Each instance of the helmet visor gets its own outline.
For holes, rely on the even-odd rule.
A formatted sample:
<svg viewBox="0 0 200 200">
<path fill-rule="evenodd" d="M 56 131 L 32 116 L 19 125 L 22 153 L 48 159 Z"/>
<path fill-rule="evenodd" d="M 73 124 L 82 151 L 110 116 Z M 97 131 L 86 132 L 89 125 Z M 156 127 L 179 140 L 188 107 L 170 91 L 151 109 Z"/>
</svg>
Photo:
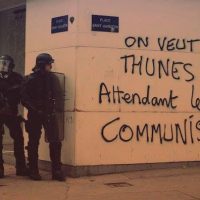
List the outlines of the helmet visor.
<svg viewBox="0 0 200 200">
<path fill-rule="evenodd" d="M 51 59 L 49 63 L 52 64 L 54 63 L 54 59 Z"/>
<path fill-rule="evenodd" d="M 0 59 L 0 71 L 3 72 L 8 72 L 9 70 L 10 61 L 8 60 L 6 60 Z"/>
</svg>

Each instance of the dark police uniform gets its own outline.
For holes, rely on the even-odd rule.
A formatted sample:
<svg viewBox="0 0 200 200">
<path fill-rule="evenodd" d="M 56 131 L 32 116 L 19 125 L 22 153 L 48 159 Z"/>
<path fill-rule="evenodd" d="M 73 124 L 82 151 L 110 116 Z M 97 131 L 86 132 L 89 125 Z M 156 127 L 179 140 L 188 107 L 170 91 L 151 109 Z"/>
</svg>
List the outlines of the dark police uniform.
<svg viewBox="0 0 200 200">
<path fill-rule="evenodd" d="M 15 72 L 11 72 L 7 74 L 0 72 L 0 94 L 1 98 L 0 119 L 0 167 L 3 168 L 3 162 L 2 153 L 3 147 L 2 143 L 3 136 L 2 136 L 4 132 L 3 125 L 5 125 L 8 127 L 10 135 L 13 138 L 14 142 L 14 153 L 16 160 L 16 174 L 19 175 L 27 175 L 27 171 L 25 162 L 24 147 L 24 141 L 22 129 L 20 123 L 21 123 L 18 116 L 18 105 L 20 102 L 20 87 L 22 83 L 23 79 L 21 75 Z"/>
<path fill-rule="evenodd" d="M 51 76 L 51 73 L 44 70 L 45 65 L 49 63 L 51 64 L 53 61 L 52 57 L 48 54 L 42 54 L 37 57 L 36 63 L 36 67 L 33 69 L 33 73 L 26 77 L 26 80 L 23 87 L 22 92 L 22 103 L 28 110 L 26 129 L 29 135 L 28 150 L 28 156 L 30 171 L 30 178 L 34 180 L 40 180 L 41 176 L 39 175 L 38 164 L 38 150 L 42 127 L 44 127 L 45 133 L 48 139 L 48 133 L 46 129 L 47 123 L 47 106 L 49 99 L 53 99 L 51 88 L 49 86 L 49 76 Z M 50 158 L 52 163 L 52 178 L 57 180 L 64 181 L 64 177 L 61 170 L 61 143 L 58 139 L 54 141 L 49 141 Z"/>
</svg>

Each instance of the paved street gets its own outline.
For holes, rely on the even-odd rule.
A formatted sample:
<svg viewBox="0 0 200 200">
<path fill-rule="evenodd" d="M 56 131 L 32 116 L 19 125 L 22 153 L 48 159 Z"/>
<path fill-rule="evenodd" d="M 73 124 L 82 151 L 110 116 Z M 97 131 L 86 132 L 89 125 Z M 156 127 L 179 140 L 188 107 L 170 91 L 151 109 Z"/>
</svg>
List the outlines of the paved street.
<svg viewBox="0 0 200 200">
<path fill-rule="evenodd" d="M 44 180 L 39 182 L 32 181 L 27 178 L 17 177 L 15 175 L 15 171 L 13 167 L 14 166 L 6 165 L 6 179 L 0 179 L 0 200 L 191 200 L 200 199 L 200 168 L 183 168 L 177 169 L 155 170 L 142 171 L 127 173 L 77 178 L 67 178 L 65 183 L 58 182 L 50 180 L 50 173 L 42 171 L 42 175 Z"/>
</svg>

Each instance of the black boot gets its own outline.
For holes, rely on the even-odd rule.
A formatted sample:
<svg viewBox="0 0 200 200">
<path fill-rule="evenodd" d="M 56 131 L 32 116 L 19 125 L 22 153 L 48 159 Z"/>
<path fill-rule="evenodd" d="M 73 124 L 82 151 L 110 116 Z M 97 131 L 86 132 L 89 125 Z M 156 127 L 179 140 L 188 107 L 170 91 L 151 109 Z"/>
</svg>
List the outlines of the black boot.
<svg viewBox="0 0 200 200">
<path fill-rule="evenodd" d="M 38 160 L 38 148 L 39 144 L 38 142 L 33 140 L 33 142 L 31 139 L 31 142 L 30 140 L 27 148 L 28 152 L 28 158 L 29 164 L 28 162 L 29 168 L 29 175 L 30 179 L 37 181 L 43 180 L 42 179 L 42 178 L 40 174 L 39 175 Z"/>
<path fill-rule="evenodd" d="M 53 170 L 52 173 L 52 180 L 65 181 L 66 180 L 62 170 L 61 169 L 59 170 Z"/>
<path fill-rule="evenodd" d="M 28 176 L 29 174 L 29 169 L 25 166 L 27 165 L 23 165 L 19 166 L 17 164 L 16 169 L 16 175 L 19 176 Z"/>
<path fill-rule="evenodd" d="M 50 156 L 52 164 L 52 179 L 55 180 L 61 181 L 65 181 L 65 177 L 61 168 L 61 143 L 59 142 L 54 142 L 56 143 L 51 143 L 49 144 L 50 152 Z"/>
<path fill-rule="evenodd" d="M 25 158 L 26 157 L 20 156 L 16 156 L 16 175 L 19 176 L 27 176 L 29 175 L 29 171 L 26 165 Z"/>
<path fill-rule="evenodd" d="M 22 132 L 20 128 L 18 128 L 19 130 L 17 131 L 18 135 L 14 137 L 14 153 L 16 160 L 16 175 L 19 176 L 28 176 L 28 168 L 26 166 L 25 154 L 24 147 L 24 140 Z"/>
<path fill-rule="evenodd" d="M 3 165 L 0 165 L 0 178 L 4 178 L 4 169 Z"/>
<path fill-rule="evenodd" d="M 37 169 L 32 169 L 31 171 L 30 169 L 29 175 L 30 179 L 37 181 L 43 180 L 42 179 L 42 178 L 40 174 L 39 175 L 39 170 Z"/>
</svg>

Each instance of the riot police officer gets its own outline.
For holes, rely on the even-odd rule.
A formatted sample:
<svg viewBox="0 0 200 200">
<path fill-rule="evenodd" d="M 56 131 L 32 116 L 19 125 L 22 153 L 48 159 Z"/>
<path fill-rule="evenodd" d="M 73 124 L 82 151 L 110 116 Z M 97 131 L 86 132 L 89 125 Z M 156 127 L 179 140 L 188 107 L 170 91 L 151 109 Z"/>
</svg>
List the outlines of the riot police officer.
<svg viewBox="0 0 200 200">
<path fill-rule="evenodd" d="M 24 151 L 24 141 L 23 134 L 21 126 L 20 118 L 18 116 L 18 105 L 20 102 L 20 90 L 23 79 L 21 75 L 13 71 L 15 66 L 13 58 L 8 55 L 0 56 L 0 178 L 4 178 L 4 172 L 2 152 L 3 147 L 2 143 L 4 130 L 3 126 L 5 125 L 8 127 L 10 135 L 14 140 L 14 153 L 16 160 L 16 175 L 23 176 L 28 175 L 28 171 L 26 167 Z"/>
<path fill-rule="evenodd" d="M 38 55 L 36 59 L 36 64 L 33 69 L 33 73 L 27 76 L 24 86 L 22 90 L 22 104 L 28 109 L 28 113 L 27 117 L 28 119 L 26 129 L 28 133 L 29 137 L 28 146 L 28 158 L 29 162 L 30 178 L 34 180 L 41 180 L 41 177 L 39 173 L 38 164 L 38 152 L 39 142 L 41 135 L 41 130 L 43 126 L 48 140 L 50 138 L 50 134 L 48 128 L 50 121 L 48 120 L 50 115 L 53 115 L 50 110 L 47 115 L 47 105 L 49 104 L 49 100 L 54 98 L 52 95 L 51 87 L 49 87 L 50 81 L 49 77 L 52 75 L 51 71 L 54 60 L 51 55 L 45 53 L 41 53 L 43 54 Z M 50 157 L 52 165 L 52 179 L 61 181 L 65 180 L 61 167 L 61 142 L 56 139 L 54 140 L 49 140 Z"/>
</svg>

